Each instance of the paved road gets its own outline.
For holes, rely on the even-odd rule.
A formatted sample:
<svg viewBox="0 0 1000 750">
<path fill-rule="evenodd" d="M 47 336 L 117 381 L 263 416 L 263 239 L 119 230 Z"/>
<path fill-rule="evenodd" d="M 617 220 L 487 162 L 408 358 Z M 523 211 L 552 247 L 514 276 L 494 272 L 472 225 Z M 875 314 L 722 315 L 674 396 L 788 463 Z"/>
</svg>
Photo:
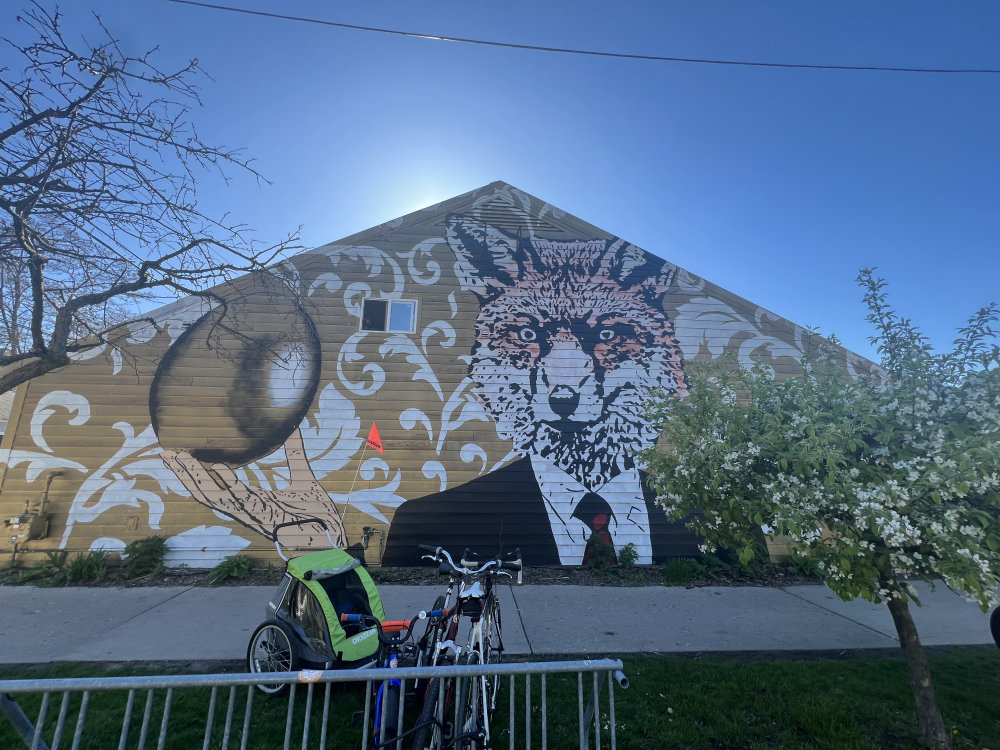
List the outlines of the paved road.
<svg viewBox="0 0 1000 750">
<path fill-rule="evenodd" d="M 844 603 L 823 586 L 682 588 L 678 587 L 618 588 L 525 585 L 505 587 L 502 593 L 504 642 L 509 654 L 534 656 L 701 652 L 878 649 L 898 646 L 887 607 L 860 601 Z M 272 587 L 223 587 L 75 588 L 0 587 L 0 665 L 72 662 L 242 661 L 252 630 L 263 618 Z M 917 585 L 923 607 L 911 607 L 924 645 L 992 644 L 987 615 L 943 586 Z M 431 605 L 441 587 L 383 585 L 380 591 L 388 617 L 403 618 Z"/>
</svg>

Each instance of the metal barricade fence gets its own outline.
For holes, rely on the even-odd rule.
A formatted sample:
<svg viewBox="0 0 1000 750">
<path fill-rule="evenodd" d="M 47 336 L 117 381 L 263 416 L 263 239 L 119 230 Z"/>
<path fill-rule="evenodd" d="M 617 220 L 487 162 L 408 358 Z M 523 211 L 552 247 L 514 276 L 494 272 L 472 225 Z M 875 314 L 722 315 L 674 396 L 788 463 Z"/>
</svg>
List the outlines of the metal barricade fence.
<svg viewBox="0 0 1000 750">
<path fill-rule="evenodd" d="M 497 703 L 491 747 L 523 750 L 572 747 L 616 750 L 614 687 L 628 687 L 619 659 L 589 660 L 411 668 L 272 673 L 265 676 L 268 685 L 285 684 L 291 686 L 283 700 L 263 695 L 253 687 L 263 681 L 260 674 L 226 674 L 0 680 L 0 712 L 10 720 L 6 729 L 0 719 L 0 746 L 17 747 L 1 740 L 12 732 L 33 750 L 132 748 L 209 748 L 306 748 L 373 747 L 368 727 L 372 710 L 372 684 L 395 679 L 402 681 L 401 695 L 418 681 L 440 678 L 499 675 L 508 699 Z M 336 687 L 348 683 L 364 683 L 364 697 Z M 220 690 L 228 689 L 224 718 L 219 716 Z M 410 747 L 407 737 L 382 747 Z M 364 717 L 360 728 L 351 725 L 354 715 Z"/>
</svg>

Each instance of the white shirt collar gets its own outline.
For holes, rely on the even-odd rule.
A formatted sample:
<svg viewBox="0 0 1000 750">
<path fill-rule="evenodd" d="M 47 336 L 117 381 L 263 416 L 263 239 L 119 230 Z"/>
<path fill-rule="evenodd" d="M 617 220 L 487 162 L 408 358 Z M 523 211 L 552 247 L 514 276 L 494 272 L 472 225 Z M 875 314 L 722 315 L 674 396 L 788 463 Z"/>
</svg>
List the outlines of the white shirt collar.
<svg viewBox="0 0 1000 750">
<path fill-rule="evenodd" d="M 634 468 L 624 471 L 599 488 L 588 489 L 550 461 L 534 455 L 530 459 L 535 477 L 543 496 L 562 564 L 581 565 L 591 530 L 585 523 L 571 515 L 587 492 L 599 494 L 610 506 L 614 515 L 609 526 L 617 550 L 630 542 L 634 543 L 639 553 L 639 563 L 651 563 L 648 516 L 638 470 Z"/>
<path fill-rule="evenodd" d="M 643 496 L 638 470 L 634 468 L 626 470 L 613 478 L 601 487 L 587 488 L 549 460 L 533 455 L 530 460 L 535 477 L 543 496 L 561 508 L 569 507 L 569 516 L 587 492 L 593 492 L 604 497 L 610 505 L 615 506 L 614 498 L 627 497 L 630 503 L 637 497 L 642 498 Z"/>
</svg>

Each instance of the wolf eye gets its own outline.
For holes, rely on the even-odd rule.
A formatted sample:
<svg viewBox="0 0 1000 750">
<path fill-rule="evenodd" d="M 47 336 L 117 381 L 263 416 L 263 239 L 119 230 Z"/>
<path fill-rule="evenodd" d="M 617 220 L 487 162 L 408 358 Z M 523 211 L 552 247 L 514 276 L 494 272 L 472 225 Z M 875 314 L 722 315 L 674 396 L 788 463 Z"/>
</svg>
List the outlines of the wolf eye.
<svg viewBox="0 0 1000 750">
<path fill-rule="evenodd" d="M 606 342 L 611 341 L 615 338 L 617 334 L 615 330 L 611 328 L 604 328 L 599 333 L 599 339 Z"/>
<path fill-rule="evenodd" d="M 519 330 L 518 335 L 521 340 L 528 342 L 534 341 L 538 338 L 535 330 L 529 327 L 526 327 Z"/>
</svg>

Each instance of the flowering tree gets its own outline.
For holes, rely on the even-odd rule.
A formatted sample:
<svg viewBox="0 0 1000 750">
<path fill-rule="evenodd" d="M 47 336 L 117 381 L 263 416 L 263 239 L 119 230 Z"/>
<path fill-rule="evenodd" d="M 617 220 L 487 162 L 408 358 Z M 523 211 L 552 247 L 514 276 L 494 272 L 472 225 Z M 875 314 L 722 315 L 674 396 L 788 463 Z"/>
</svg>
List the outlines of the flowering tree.
<svg viewBox="0 0 1000 750">
<path fill-rule="evenodd" d="M 759 552 L 757 529 L 789 537 L 792 550 L 812 556 L 826 584 L 845 601 L 858 597 L 888 605 L 907 664 L 918 712 L 920 741 L 931 748 L 949 747 L 926 660 L 907 604 L 915 595 L 907 580 L 916 576 L 940 579 L 985 609 L 995 603 L 1000 573 L 1000 356 L 994 325 L 1000 316 L 996 304 L 980 310 L 960 332 L 952 353 L 936 354 L 910 320 L 898 316 L 887 304 L 884 282 L 868 268 L 859 275 L 882 363 L 881 376 L 850 379 L 834 345 L 816 337 L 797 377 L 778 378 L 762 363 L 749 370 L 727 361 L 690 368 L 690 397 L 683 401 L 656 398 L 648 406 L 662 433 L 660 447 L 643 454 L 660 503 L 673 518 L 691 517 L 691 526 L 705 537 L 705 551 L 718 546 L 737 551 L 744 564 Z"/>
</svg>

